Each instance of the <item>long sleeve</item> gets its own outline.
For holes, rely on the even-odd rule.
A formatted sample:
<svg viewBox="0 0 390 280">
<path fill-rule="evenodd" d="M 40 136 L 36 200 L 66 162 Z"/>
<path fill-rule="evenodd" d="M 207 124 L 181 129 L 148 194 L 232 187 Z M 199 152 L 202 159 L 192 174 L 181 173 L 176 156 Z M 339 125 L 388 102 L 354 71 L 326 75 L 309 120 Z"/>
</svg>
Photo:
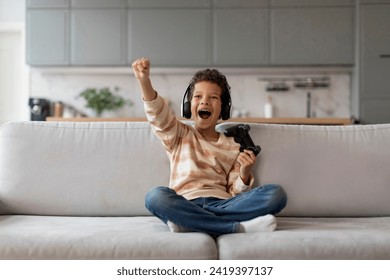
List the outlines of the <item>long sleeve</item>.
<svg viewBox="0 0 390 280">
<path fill-rule="evenodd" d="M 152 126 L 157 137 L 161 140 L 167 151 L 171 152 L 177 143 L 178 138 L 182 135 L 185 129 L 185 125 L 178 120 L 163 99 L 158 94 L 156 100 L 144 102 L 144 107 L 145 111 L 148 121 Z"/>
</svg>

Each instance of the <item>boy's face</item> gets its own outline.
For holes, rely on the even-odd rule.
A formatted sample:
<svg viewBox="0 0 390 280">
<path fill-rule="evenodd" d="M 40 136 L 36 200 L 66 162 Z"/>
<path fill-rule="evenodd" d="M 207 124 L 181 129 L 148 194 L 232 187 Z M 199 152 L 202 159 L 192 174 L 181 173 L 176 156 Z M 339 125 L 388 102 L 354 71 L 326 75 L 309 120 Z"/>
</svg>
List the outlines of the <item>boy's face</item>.
<svg viewBox="0 0 390 280">
<path fill-rule="evenodd" d="M 195 122 L 196 126 L 201 129 L 205 129 L 214 128 L 221 114 L 222 102 L 221 98 L 222 92 L 221 88 L 216 84 L 211 82 L 203 81 L 195 84 L 194 89 L 192 96 L 191 103 L 191 109 L 192 117 Z"/>
</svg>

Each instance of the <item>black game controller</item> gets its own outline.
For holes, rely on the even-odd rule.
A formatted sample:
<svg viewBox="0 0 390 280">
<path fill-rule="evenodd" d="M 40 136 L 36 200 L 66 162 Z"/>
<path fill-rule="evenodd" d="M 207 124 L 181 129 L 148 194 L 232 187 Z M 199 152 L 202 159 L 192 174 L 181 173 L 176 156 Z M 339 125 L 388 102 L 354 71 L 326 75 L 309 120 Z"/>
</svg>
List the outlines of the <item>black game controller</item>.
<svg viewBox="0 0 390 280">
<path fill-rule="evenodd" d="M 249 134 L 250 126 L 245 124 L 237 124 L 239 125 L 235 125 L 228 128 L 224 131 L 224 135 L 228 137 L 234 137 L 235 142 L 240 144 L 240 150 L 242 153 L 245 149 L 253 151 L 256 156 L 260 153 L 261 149 L 260 145 L 255 145 Z"/>
</svg>

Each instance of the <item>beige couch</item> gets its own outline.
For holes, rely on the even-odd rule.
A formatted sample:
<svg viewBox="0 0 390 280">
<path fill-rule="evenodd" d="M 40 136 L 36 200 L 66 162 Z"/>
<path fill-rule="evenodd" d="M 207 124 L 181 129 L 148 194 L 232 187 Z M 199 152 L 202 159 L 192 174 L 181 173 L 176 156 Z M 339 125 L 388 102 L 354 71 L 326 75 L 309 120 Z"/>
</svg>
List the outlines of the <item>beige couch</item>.
<svg viewBox="0 0 390 280">
<path fill-rule="evenodd" d="M 163 223 L 148 213 L 144 206 L 144 195 L 151 187 L 168 184 L 169 162 L 162 146 L 153 134 L 148 123 L 107 122 L 103 123 L 33 122 L 12 122 L 2 126 L 0 130 L 0 259 L 390 259 L 390 125 L 332 126 L 307 126 L 251 124 L 251 135 L 255 143 L 263 147 L 255 168 L 256 184 L 277 183 L 284 187 L 289 197 L 288 205 L 278 216 L 278 229 L 271 233 L 251 233 L 223 235 L 216 239 L 202 233 L 171 233 Z M 231 124 L 221 124 L 219 129 Z"/>
</svg>

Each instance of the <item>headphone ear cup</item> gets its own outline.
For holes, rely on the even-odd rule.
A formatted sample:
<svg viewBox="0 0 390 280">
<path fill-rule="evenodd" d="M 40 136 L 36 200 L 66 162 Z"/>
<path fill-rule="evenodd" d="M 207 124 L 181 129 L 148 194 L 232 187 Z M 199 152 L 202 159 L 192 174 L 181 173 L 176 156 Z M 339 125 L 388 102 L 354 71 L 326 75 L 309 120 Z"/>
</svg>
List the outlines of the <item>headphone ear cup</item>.
<svg viewBox="0 0 390 280">
<path fill-rule="evenodd" d="M 225 96 L 227 96 L 226 104 L 223 104 L 221 115 L 222 120 L 226 120 L 230 119 L 231 105 L 231 98 L 229 89 L 226 89 L 226 91 L 224 93 Z"/>
<path fill-rule="evenodd" d="M 182 105 L 182 117 L 189 119 L 191 118 L 191 102 L 189 101 L 185 101 Z"/>
<path fill-rule="evenodd" d="M 190 84 L 187 88 L 183 97 L 182 104 L 182 117 L 189 119 L 190 119 L 192 114 L 191 113 L 191 103 L 188 96 L 189 96 L 191 88 L 191 86 Z"/>
<path fill-rule="evenodd" d="M 226 104 L 223 108 L 221 115 L 222 120 L 226 120 L 230 119 L 230 104 Z"/>
</svg>

